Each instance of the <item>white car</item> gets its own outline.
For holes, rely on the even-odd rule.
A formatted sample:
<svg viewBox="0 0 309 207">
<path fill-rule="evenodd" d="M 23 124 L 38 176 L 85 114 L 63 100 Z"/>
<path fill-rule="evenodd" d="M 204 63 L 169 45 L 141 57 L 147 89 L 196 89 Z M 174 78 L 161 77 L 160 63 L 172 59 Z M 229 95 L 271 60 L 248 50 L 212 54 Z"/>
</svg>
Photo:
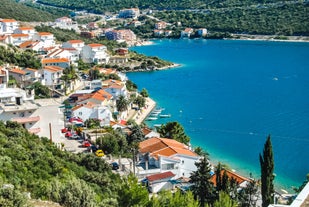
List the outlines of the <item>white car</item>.
<svg viewBox="0 0 309 207">
<path fill-rule="evenodd" d="M 69 138 L 74 139 L 79 139 L 81 137 L 79 136 L 80 135 L 74 134 Z"/>
</svg>

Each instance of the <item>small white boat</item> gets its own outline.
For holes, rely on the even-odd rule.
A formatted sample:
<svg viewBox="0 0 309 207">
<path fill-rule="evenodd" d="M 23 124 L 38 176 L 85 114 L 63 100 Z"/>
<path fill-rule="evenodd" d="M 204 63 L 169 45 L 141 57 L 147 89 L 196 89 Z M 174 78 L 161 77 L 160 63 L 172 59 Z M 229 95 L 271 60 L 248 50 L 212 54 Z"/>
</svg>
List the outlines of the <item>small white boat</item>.
<svg viewBox="0 0 309 207">
<path fill-rule="evenodd" d="M 153 120 L 157 120 L 159 118 L 155 117 L 149 117 L 146 119 L 150 121 Z"/>
<path fill-rule="evenodd" d="M 171 117 L 171 114 L 162 114 L 161 113 L 160 118 L 167 118 Z"/>
<path fill-rule="evenodd" d="M 154 124 L 154 127 L 161 127 L 163 125 L 161 124 Z"/>
</svg>

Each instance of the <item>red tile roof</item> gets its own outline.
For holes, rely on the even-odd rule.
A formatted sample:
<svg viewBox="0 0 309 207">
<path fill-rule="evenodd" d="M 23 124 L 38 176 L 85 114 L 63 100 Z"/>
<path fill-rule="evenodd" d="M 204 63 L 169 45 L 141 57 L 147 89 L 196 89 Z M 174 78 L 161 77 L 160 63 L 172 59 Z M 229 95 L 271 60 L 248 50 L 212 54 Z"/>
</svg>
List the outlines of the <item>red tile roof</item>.
<svg viewBox="0 0 309 207">
<path fill-rule="evenodd" d="M 146 177 L 149 182 L 157 181 L 158 180 L 162 180 L 167 178 L 171 178 L 175 176 L 175 174 L 174 174 L 170 171 L 162 173 L 151 175 Z"/>
<path fill-rule="evenodd" d="M 63 68 L 56 66 L 46 66 L 42 69 L 55 73 L 54 72 L 62 71 L 63 69 Z"/>
<path fill-rule="evenodd" d="M 14 19 L 4 19 L 0 20 L 0 22 L 6 22 L 4 23 L 14 22 L 18 22 Z"/>
<path fill-rule="evenodd" d="M 80 43 L 84 43 L 84 41 L 80 40 L 69 40 L 68 43 L 75 44 Z"/>
<path fill-rule="evenodd" d="M 23 75 L 27 74 L 26 73 L 25 71 L 20 69 L 14 68 L 13 68 L 8 71 L 14 73 L 15 73 Z"/>
<path fill-rule="evenodd" d="M 12 34 L 11 36 L 14 38 L 25 37 L 29 37 L 29 35 L 27 34 Z"/>
<path fill-rule="evenodd" d="M 248 181 L 249 183 L 250 179 L 246 178 L 235 173 L 231 171 L 228 170 L 223 170 L 225 169 L 221 170 L 220 174 L 221 174 L 222 177 L 224 173 L 224 171 L 226 171 L 226 173 L 229 178 L 229 179 L 233 179 L 231 178 L 235 179 L 238 184 L 238 185 L 246 181 Z M 215 187 L 217 185 L 216 180 L 216 174 L 214 174 L 210 179 L 211 183 L 212 181 Z"/>
<path fill-rule="evenodd" d="M 54 35 L 52 33 L 48 32 L 39 32 L 38 34 L 41 36 L 45 36 Z"/>
<path fill-rule="evenodd" d="M 93 44 L 88 44 L 88 46 L 90 46 L 92 48 L 104 46 L 104 45 L 96 43 L 91 43 Z"/>
<path fill-rule="evenodd" d="M 177 154 L 181 154 L 191 156 L 197 156 L 197 154 L 187 148 L 189 147 L 184 144 L 172 139 L 162 138 L 156 138 L 154 137 L 141 142 L 140 142 L 139 146 L 139 150 L 141 153 L 145 153 L 149 152 L 151 156 L 157 158 L 160 156 L 164 156 L 168 157 Z"/>
<path fill-rule="evenodd" d="M 17 29 L 22 30 L 34 30 L 34 28 L 28 27 L 20 27 Z"/>
<path fill-rule="evenodd" d="M 65 58 L 45 58 L 47 59 L 42 59 L 42 64 L 55 63 L 66 63 L 70 62 L 69 59 Z"/>
</svg>

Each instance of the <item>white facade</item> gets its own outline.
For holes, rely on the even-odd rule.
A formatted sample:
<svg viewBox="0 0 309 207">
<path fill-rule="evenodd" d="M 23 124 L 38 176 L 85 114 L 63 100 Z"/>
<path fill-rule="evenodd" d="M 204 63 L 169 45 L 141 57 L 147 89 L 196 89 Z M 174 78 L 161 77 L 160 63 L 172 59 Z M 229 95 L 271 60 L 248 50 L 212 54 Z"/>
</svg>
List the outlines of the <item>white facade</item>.
<svg viewBox="0 0 309 207">
<path fill-rule="evenodd" d="M 9 43 L 14 45 L 17 46 L 29 40 L 30 40 L 30 38 L 28 34 L 11 34 L 9 37 Z"/>
<path fill-rule="evenodd" d="M 45 85 L 48 86 L 61 85 L 62 81 L 60 79 L 63 74 L 63 69 L 59 67 L 51 66 L 47 66 L 43 68 L 43 77 Z"/>
<path fill-rule="evenodd" d="M 25 91 L 18 88 L 10 88 L 2 87 L 0 90 L 0 119 L 4 121 L 16 121 L 21 124 L 25 128 L 33 132 L 37 132 L 38 130 L 35 125 L 40 120 L 40 116 L 34 116 L 34 112 L 40 107 L 33 102 L 34 98 L 34 90 Z"/>
<path fill-rule="evenodd" d="M 108 63 L 109 57 L 108 53 L 107 55 L 107 47 L 101 44 L 88 44 L 90 45 L 86 45 L 82 48 L 81 55 L 81 59 L 86 63 L 94 63 L 101 64 Z"/>
<path fill-rule="evenodd" d="M 82 49 L 85 45 L 85 43 L 81 40 L 70 40 L 66 42 L 65 41 L 62 45 L 62 48 L 75 48 L 78 52 L 79 55 Z"/>
<path fill-rule="evenodd" d="M 86 104 L 74 110 L 73 108 L 72 112 L 73 116 L 79 117 L 83 120 L 92 119 L 99 119 L 100 121 L 100 125 L 103 126 L 109 126 L 112 119 L 112 114 L 108 107 L 100 105 L 98 105 Z"/>
<path fill-rule="evenodd" d="M 31 39 L 36 32 L 34 28 L 26 27 L 20 27 L 14 30 L 14 34 L 25 34 L 29 35 L 29 39 L 30 37 Z"/>
<path fill-rule="evenodd" d="M 54 36 L 52 33 L 46 32 L 41 32 L 34 34 L 32 38 L 34 42 L 35 41 L 42 41 L 44 43 L 44 47 L 51 47 L 55 45 L 55 41 Z"/>
<path fill-rule="evenodd" d="M 16 20 L 12 19 L 1 19 L 0 22 L 0 34 L 12 34 L 16 28 L 17 29 L 19 27 L 19 23 Z"/>
</svg>

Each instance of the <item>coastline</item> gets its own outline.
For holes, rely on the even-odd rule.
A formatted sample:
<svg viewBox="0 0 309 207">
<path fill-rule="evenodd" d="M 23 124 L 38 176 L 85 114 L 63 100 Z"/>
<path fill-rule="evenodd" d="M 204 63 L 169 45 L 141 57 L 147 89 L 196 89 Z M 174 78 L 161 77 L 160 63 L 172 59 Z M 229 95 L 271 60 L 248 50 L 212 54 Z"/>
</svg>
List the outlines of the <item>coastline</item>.
<svg viewBox="0 0 309 207">
<path fill-rule="evenodd" d="M 307 36 L 287 36 L 269 35 L 259 35 L 241 34 L 232 34 L 232 37 L 230 38 L 224 38 L 224 40 L 239 40 L 258 41 L 269 41 L 286 42 L 309 42 L 309 37 Z"/>
</svg>

